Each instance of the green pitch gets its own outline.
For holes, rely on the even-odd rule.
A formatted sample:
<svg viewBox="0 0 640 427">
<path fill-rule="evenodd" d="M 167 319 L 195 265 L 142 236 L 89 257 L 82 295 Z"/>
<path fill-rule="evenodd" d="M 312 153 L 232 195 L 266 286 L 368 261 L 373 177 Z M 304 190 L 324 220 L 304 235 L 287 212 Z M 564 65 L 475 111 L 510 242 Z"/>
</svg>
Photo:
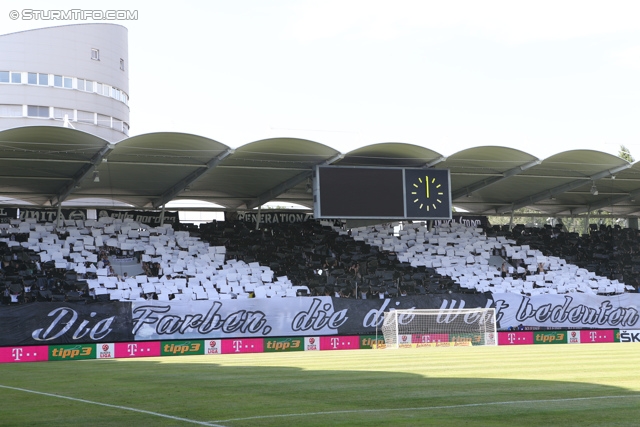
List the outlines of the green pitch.
<svg viewBox="0 0 640 427">
<path fill-rule="evenodd" d="M 178 357 L 15 364 L 0 364 L 0 425 L 5 426 L 261 426 L 424 426 L 572 426 L 637 426 L 640 422 L 640 344 L 584 344 L 555 346 L 471 347 L 338 351 Z"/>
</svg>

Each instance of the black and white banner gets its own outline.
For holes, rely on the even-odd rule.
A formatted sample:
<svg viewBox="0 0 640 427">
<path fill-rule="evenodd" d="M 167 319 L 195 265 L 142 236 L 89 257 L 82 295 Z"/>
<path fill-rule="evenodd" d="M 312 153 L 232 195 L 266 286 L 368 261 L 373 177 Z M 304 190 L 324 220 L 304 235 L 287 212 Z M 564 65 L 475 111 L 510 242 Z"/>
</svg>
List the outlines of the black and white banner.
<svg viewBox="0 0 640 427">
<path fill-rule="evenodd" d="M 0 308 L 0 346 L 51 344 L 62 344 L 127 341 L 133 340 L 130 303 L 117 303 L 71 304 L 47 302 L 25 304 L 14 306 L 5 306 Z"/>
<path fill-rule="evenodd" d="M 130 219 L 134 221 L 154 227 L 161 226 L 161 212 L 155 211 L 138 211 L 134 210 L 122 211 L 116 210 L 98 209 L 97 212 L 98 219 L 104 217 L 111 217 L 117 219 Z M 164 224 L 179 224 L 179 215 L 177 211 L 165 211 L 164 216 Z"/>
<path fill-rule="evenodd" d="M 225 221 L 237 220 L 255 224 L 258 219 L 260 220 L 260 224 L 298 223 L 306 222 L 313 219 L 313 215 L 309 213 L 291 210 L 270 210 L 261 211 L 259 219 L 257 212 L 239 212 L 235 213 L 225 212 Z"/>
<path fill-rule="evenodd" d="M 476 228 L 486 228 L 489 224 L 487 216 L 476 216 L 456 215 L 454 214 L 450 220 L 434 220 L 434 226 L 439 227 L 439 226 L 457 224 L 461 224 L 467 227 Z"/>
<path fill-rule="evenodd" d="M 189 303 L 162 304 L 157 301 L 133 303 L 132 317 L 133 321 L 133 331 L 136 340 L 158 340 L 208 338 L 329 335 L 348 335 L 373 334 L 382 325 L 384 312 L 393 309 L 429 308 L 434 309 L 456 309 L 488 306 L 491 302 L 485 295 L 455 295 L 435 296 L 404 297 L 382 300 L 378 299 L 358 300 L 322 297 L 209 301 L 193 301 Z"/>
<path fill-rule="evenodd" d="M 529 297 L 516 294 L 449 294 L 362 300 L 321 297 L 193 301 L 169 303 L 155 300 L 135 302 L 119 302 L 87 304 L 37 303 L 1 307 L 0 312 L 0 346 L 182 339 L 253 337 L 270 337 L 374 334 L 382 326 L 384 312 L 393 309 L 451 309 L 495 307 L 499 330 L 522 324 L 528 329 L 617 329 L 629 331 L 629 340 L 637 340 L 640 323 L 640 294 L 626 294 L 610 297 L 580 294 L 562 295 L 544 295 Z M 454 317 L 442 316 L 445 323 Z"/>
<path fill-rule="evenodd" d="M 539 295 L 531 297 L 510 293 L 492 295 L 496 309 L 496 317 L 500 328 L 505 329 L 511 326 L 517 326 L 521 324 L 526 327 L 535 328 L 594 329 L 634 329 L 640 327 L 640 294 L 634 293 L 623 294 L 609 297 L 576 293 L 561 295 Z"/>
<path fill-rule="evenodd" d="M 18 212 L 17 208 L 0 208 L 0 223 L 8 223 L 13 219 L 17 219 Z"/>
<path fill-rule="evenodd" d="M 22 221 L 35 218 L 38 223 L 42 223 L 49 222 L 54 223 L 58 221 L 58 209 L 42 209 L 19 207 L 19 219 Z M 60 212 L 60 221 L 69 220 L 87 220 L 87 209 L 61 209 Z"/>
</svg>

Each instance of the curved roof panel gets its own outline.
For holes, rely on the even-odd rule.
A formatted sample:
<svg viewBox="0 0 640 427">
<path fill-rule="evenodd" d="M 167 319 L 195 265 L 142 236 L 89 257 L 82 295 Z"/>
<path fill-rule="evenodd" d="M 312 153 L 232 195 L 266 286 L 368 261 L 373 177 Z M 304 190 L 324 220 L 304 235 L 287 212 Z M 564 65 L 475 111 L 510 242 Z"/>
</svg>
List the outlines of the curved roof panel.
<svg viewBox="0 0 640 427">
<path fill-rule="evenodd" d="M 310 206 L 311 196 L 307 191 L 306 184 L 312 173 L 315 166 L 331 160 L 339 155 L 339 152 L 325 145 L 308 140 L 293 138 L 272 138 L 249 143 L 238 148 L 217 167 L 192 186 L 190 194 L 184 196 L 217 203 L 232 208 L 257 206 L 273 200 L 285 201 Z"/>
<path fill-rule="evenodd" d="M 342 160 L 335 163 L 336 165 L 345 166 L 383 166 L 406 167 L 423 167 L 444 159 L 442 155 L 430 149 L 415 145 L 403 143 L 390 142 L 370 145 L 362 147 L 345 154 Z"/>
<path fill-rule="evenodd" d="M 505 213 L 517 209 L 529 206 L 550 214 L 559 213 L 558 206 L 563 205 L 569 208 L 580 202 L 571 195 L 577 192 L 584 194 L 584 186 L 588 187 L 586 193 L 590 195 L 591 186 L 596 182 L 630 166 L 626 161 L 610 154 L 589 150 L 574 150 L 565 152 L 552 156 L 508 179 L 495 184 L 489 191 L 484 191 L 477 194 L 478 204 L 474 210 L 489 214 L 494 213 Z"/>
<path fill-rule="evenodd" d="M 475 147 L 460 151 L 450 156 L 435 167 L 449 169 L 451 173 L 452 189 L 452 198 L 458 207 L 468 210 L 474 210 L 480 208 L 477 204 L 479 198 L 485 199 L 486 195 L 494 195 L 494 186 L 499 183 L 512 177 L 540 163 L 536 157 L 516 149 L 494 146 Z"/>
<path fill-rule="evenodd" d="M 196 135 L 168 132 L 139 135 L 114 144 L 92 135 L 74 129 L 46 126 L 31 126 L 0 131 L 0 196 L 22 200 L 41 206 L 56 205 L 61 202 L 73 207 L 74 200 L 101 198 L 125 203 L 138 208 L 157 208 L 171 201 L 192 199 L 215 203 L 231 210 L 252 208 L 270 201 L 290 202 L 313 207 L 312 177 L 315 166 L 325 164 L 351 166 L 447 168 L 451 171 L 452 198 L 455 207 L 476 214 L 506 213 L 522 207 L 529 207 L 553 215 L 574 215 L 594 211 L 612 212 L 621 215 L 637 215 L 640 211 L 640 163 L 631 164 L 616 156 L 592 150 L 575 150 L 560 153 L 543 160 L 516 149 L 492 146 L 475 147 L 455 153 L 447 158 L 428 148 L 397 142 L 368 145 L 344 154 L 318 142 L 293 138 L 273 138 L 253 142 L 234 149 L 222 143 Z"/>
<path fill-rule="evenodd" d="M 92 159 L 108 144 L 105 140 L 84 132 L 66 128 L 45 126 L 30 126 L 5 130 L 0 132 L 0 195 L 14 198 L 38 205 L 46 205 L 73 180 Z"/>
</svg>

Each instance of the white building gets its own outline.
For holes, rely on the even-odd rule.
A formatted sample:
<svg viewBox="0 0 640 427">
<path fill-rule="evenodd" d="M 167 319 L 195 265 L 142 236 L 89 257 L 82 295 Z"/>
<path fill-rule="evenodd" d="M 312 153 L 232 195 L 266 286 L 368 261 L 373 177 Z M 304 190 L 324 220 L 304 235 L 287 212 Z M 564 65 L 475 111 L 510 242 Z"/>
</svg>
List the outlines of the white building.
<svg viewBox="0 0 640 427">
<path fill-rule="evenodd" d="M 0 130 L 28 126 L 67 126 L 98 136 L 112 143 L 125 139 L 129 135 L 128 32 L 124 26 L 109 24 L 80 24 L 31 30 L 4 35 L 0 35 Z"/>
</svg>

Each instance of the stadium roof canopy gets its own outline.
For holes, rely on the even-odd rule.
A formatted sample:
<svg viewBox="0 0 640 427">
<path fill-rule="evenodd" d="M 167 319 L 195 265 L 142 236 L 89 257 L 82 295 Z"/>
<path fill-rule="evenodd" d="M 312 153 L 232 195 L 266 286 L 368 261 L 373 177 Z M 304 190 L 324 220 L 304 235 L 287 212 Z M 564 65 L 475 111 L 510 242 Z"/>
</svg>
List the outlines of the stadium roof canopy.
<svg viewBox="0 0 640 427">
<path fill-rule="evenodd" d="M 179 133 L 154 133 L 135 136 L 114 144 L 78 130 L 46 126 L 33 126 L 0 131 L 0 196 L 42 207 L 65 206 L 87 206 L 86 200 L 99 198 L 141 209 L 159 208 L 169 202 L 189 199 L 215 203 L 229 210 L 251 209 L 268 202 L 294 203 L 313 208 L 310 182 L 315 165 L 433 168 L 450 168 L 453 204 L 457 208 L 479 215 L 504 214 L 526 206 L 549 215 L 573 215 L 601 211 L 623 216 L 637 216 L 640 212 L 640 165 L 603 152 L 588 150 L 572 150 L 542 160 L 516 149 L 492 146 L 475 147 L 458 152 L 446 158 L 434 150 L 406 143 L 383 143 L 365 146 L 347 153 L 341 153 L 330 147 L 313 141 L 291 138 L 274 138 L 253 142 L 234 149 L 221 143 L 201 136 Z M 5 200 L 4 205 L 16 204 Z"/>
</svg>

